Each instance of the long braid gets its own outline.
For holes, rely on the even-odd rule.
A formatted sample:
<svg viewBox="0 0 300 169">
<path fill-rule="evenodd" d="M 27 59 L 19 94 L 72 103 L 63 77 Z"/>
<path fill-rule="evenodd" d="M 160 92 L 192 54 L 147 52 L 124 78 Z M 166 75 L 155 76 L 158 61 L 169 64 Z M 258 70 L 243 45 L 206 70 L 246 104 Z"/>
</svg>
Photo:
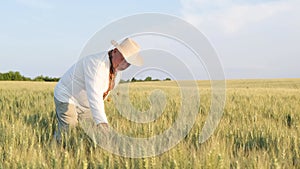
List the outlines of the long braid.
<svg viewBox="0 0 300 169">
<path fill-rule="evenodd" d="M 113 69 L 112 58 L 111 52 L 113 51 L 109 51 L 108 55 L 109 54 L 110 65 L 109 78 L 109 83 L 107 91 L 103 94 L 103 99 L 107 98 L 106 97 L 109 93 L 114 87 L 115 83 L 116 72 L 114 68 Z"/>
</svg>

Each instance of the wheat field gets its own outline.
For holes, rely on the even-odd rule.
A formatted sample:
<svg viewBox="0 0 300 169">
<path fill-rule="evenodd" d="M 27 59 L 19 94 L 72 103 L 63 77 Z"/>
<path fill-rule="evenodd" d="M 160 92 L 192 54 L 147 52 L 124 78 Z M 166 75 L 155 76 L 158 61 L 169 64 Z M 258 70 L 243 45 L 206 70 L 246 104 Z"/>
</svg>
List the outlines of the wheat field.
<svg viewBox="0 0 300 169">
<path fill-rule="evenodd" d="M 211 89 L 209 81 L 197 81 L 201 100 L 198 114 L 196 121 L 188 135 L 172 149 L 156 156 L 140 158 L 132 158 L 119 156 L 103 149 L 93 142 L 79 127 L 71 130 L 69 135 L 65 138 L 61 144 L 53 144 L 52 134 L 56 123 L 53 124 L 54 111 L 53 90 L 56 83 L 36 82 L 0 82 L 0 168 L 179 168 L 260 168 L 300 168 L 300 79 L 272 79 L 268 80 L 226 80 L 226 101 L 222 119 L 211 137 L 204 144 L 199 144 L 199 136 L 210 109 Z M 111 126 L 117 131 L 132 137 L 149 137 L 160 133 L 167 129 L 177 117 L 176 113 L 180 106 L 180 94 L 175 82 L 170 81 L 162 82 L 139 82 L 130 84 L 131 93 L 130 98 L 134 106 L 141 110 L 147 110 L 151 105 L 147 96 L 154 90 L 158 89 L 165 92 L 167 100 L 166 107 L 156 121 L 145 124 L 138 124 L 125 119 L 119 114 L 110 98 L 105 102 L 106 113 Z M 118 93 L 124 84 L 120 84 L 114 92 Z"/>
</svg>

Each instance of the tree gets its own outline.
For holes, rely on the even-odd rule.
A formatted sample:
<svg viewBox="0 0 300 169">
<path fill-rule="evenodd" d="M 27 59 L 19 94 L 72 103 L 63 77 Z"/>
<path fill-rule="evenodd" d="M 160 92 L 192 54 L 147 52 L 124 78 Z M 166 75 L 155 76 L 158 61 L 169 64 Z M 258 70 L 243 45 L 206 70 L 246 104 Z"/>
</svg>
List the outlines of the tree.
<svg viewBox="0 0 300 169">
<path fill-rule="evenodd" d="M 17 72 L 11 71 L 10 71 L 6 73 L 0 73 L 0 80 L 4 80 L 21 81 L 32 81 L 32 80 L 32 79 L 28 77 L 22 76 L 20 72 L 16 71 Z M 34 81 L 40 81 L 55 82 L 59 81 L 60 78 L 54 78 L 46 76 L 45 78 L 43 75 L 42 75 L 35 77 L 33 80 Z"/>
<path fill-rule="evenodd" d="M 22 74 L 21 76 L 20 72 L 16 71 L 18 72 L 14 72 L 13 75 L 13 80 L 22 81 L 23 79 Z"/>
<path fill-rule="evenodd" d="M 17 72 L 10 71 L 6 73 L 0 73 L 0 80 L 11 80 L 18 81 L 22 81 L 25 77 L 20 74 L 21 73 L 17 71 Z"/>
<path fill-rule="evenodd" d="M 136 82 L 137 80 L 133 77 L 131 80 L 131 82 Z"/>
<path fill-rule="evenodd" d="M 146 77 L 144 81 L 152 81 L 152 77 L 148 76 L 149 77 Z"/>
<path fill-rule="evenodd" d="M 32 80 L 35 81 L 44 81 L 44 77 L 41 75 L 36 77 Z"/>
</svg>

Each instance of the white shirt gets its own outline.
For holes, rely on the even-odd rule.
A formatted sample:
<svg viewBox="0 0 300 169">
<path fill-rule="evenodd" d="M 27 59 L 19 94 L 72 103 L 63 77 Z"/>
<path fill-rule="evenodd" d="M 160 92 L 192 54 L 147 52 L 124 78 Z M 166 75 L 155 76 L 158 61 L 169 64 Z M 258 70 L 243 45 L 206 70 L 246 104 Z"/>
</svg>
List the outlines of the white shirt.
<svg viewBox="0 0 300 169">
<path fill-rule="evenodd" d="M 109 83 L 109 77 L 110 63 L 108 55 L 108 52 L 103 52 L 98 54 L 88 56 L 81 59 L 70 68 L 61 78 L 55 88 L 54 93 L 54 97 L 58 100 L 62 102 L 73 104 L 79 106 L 84 109 L 90 109 L 93 117 L 96 124 L 103 123 L 108 123 L 104 108 L 104 104 L 103 93 L 107 91 Z M 119 83 L 120 79 L 120 73 L 119 71 L 115 79 L 115 86 Z"/>
</svg>

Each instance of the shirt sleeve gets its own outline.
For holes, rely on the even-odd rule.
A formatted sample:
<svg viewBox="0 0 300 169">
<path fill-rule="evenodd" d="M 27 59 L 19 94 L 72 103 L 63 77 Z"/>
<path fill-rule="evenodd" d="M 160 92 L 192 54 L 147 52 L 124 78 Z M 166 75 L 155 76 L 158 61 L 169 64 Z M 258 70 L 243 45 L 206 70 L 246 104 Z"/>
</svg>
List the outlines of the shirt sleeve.
<svg viewBox="0 0 300 169">
<path fill-rule="evenodd" d="M 104 77 L 105 73 L 105 71 L 104 70 L 101 74 L 101 64 L 102 62 L 92 57 L 87 57 L 83 63 L 84 77 L 86 89 L 87 96 L 89 104 L 94 120 L 96 124 L 103 123 L 108 123 L 108 121 L 105 113 L 103 95 L 104 88 L 104 84 L 106 80 Z"/>
</svg>

